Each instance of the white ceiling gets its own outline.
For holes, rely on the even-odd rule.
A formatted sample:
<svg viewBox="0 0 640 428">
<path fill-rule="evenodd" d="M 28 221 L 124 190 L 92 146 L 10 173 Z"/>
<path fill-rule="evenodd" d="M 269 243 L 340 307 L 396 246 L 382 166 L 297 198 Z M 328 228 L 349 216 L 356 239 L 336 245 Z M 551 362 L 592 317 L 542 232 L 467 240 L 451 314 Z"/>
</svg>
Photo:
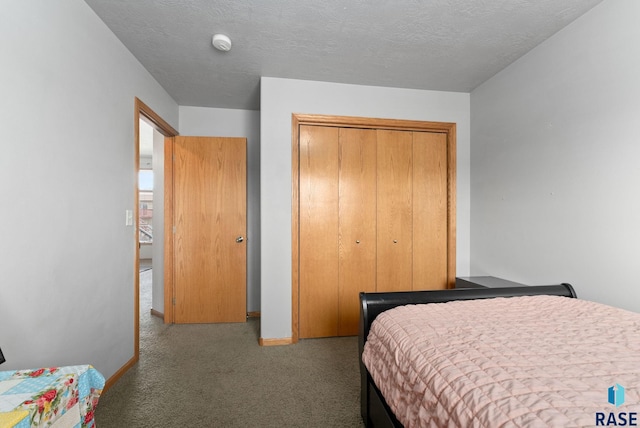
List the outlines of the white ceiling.
<svg viewBox="0 0 640 428">
<path fill-rule="evenodd" d="M 132 53 L 180 105 L 259 110 L 259 77 L 263 76 L 418 89 L 469 92 L 603 0 L 260 0 L 85 0 Z M 233 41 L 232 51 L 222 53 L 211 46 L 212 35 L 219 32 L 227 34 Z"/>
</svg>

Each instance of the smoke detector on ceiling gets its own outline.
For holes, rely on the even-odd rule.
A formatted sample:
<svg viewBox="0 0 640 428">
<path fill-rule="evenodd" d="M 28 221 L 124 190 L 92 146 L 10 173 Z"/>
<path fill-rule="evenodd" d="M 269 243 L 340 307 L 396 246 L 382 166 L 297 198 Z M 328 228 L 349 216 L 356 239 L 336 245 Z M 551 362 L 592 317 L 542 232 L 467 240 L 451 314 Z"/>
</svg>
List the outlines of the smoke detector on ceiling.
<svg viewBox="0 0 640 428">
<path fill-rule="evenodd" d="M 223 34 L 215 34 L 213 37 L 212 43 L 215 48 L 221 51 L 226 52 L 230 50 L 231 48 L 231 39 L 227 36 Z"/>
</svg>

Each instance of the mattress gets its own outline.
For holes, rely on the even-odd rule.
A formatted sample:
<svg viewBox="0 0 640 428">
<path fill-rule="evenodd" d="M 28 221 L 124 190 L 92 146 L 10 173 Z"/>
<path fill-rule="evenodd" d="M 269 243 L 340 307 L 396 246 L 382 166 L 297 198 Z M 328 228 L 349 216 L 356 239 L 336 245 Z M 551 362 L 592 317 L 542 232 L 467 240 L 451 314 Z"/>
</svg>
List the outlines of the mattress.
<svg viewBox="0 0 640 428">
<path fill-rule="evenodd" d="M 555 296 L 526 296 L 420 305 L 401 306 L 379 314 L 373 323 L 362 356 L 363 362 L 397 418 L 406 427 L 551 427 L 596 426 L 598 420 L 606 422 L 626 420 L 640 412 L 640 314 L 588 301 Z"/>
</svg>

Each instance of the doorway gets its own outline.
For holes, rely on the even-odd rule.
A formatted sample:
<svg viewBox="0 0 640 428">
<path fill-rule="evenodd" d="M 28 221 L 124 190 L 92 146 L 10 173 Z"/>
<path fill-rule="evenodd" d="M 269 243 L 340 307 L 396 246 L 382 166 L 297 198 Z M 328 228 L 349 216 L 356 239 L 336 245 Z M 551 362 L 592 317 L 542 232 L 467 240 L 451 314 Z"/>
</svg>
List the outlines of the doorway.
<svg viewBox="0 0 640 428">
<path fill-rule="evenodd" d="M 142 118 L 139 122 L 139 152 L 138 193 L 139 198 L 138 213 L 138 246 L 139 250 L 140 300 L 142 311 L 150 311 L 151 315 L 163 318 L 164 306 L 164 184 L 164 136 Z"/>
<path fill-rule="evenodd" d="M 139 192 L 140 185 L 138 173 L 146 163 L 141 163 L 141 133 L 148 132 L 144 126 L 150 126 L 153 131 L 151 139 L 157 141 L 150 144 L 159 150 L 156 154 L 156 163 L 163 162 L 159 165 L 164 165 L 165 139 L 175 136 L 179 133 L 137 97 L 135 98 L 134 117 L 134 166 L 135 170 L 134 209 L 133 217 L 136 225 L 135 235 L 136 242 L 134 254 L 134 356 L 126 366 L 121 368 L 122 373 L 132 366 L 139 360 L 140 348 L 140 263 L 141 253 L 140 249 L 141 243 L 139 237 L 141 233 L 139 224 L 141 199 Z M 156 227 L 152 229 L 151 235 L 155 235 L 156 253 L 161 249 L 164 251 L 164 238 L 159 236 L 165 234 L 164 221 L 158 223 L 156 218 Z M 154 174 L 154 183 L 153 187 L 157 190 L 164 190 L 165 186 L 164 182 L 165 174 Z M 159 275 L 165 276 L 165 270 L 163 265 L 157 263 L 152 271 Z M 154 298 L 164 300 L 163 292 L 155 292 Z M 166 201 L 163 201 L 163 211 L 166 211 Z M 157 283 L 163 285 L 164 281 L 155 279 Z M 163 316 L 162 312 L 158 311 L 155 315 Z M 164 257 L 156 257 L 161 260 L 164 264 Z M 156 202 L 156 213 L 160 210 Z M 145 148 L 145 153 L 150 149 Z M 159 169 L 164 172 L 164 168 Z"/>
</svg>

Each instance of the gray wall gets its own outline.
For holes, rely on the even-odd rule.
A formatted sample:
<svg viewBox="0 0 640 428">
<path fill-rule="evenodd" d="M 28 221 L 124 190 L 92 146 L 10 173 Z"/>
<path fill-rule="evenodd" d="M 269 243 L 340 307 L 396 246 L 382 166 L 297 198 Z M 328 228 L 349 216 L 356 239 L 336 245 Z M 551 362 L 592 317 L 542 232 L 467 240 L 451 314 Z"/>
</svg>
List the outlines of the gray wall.
<svg viewBox="0 0 640 428">
<path fill-rule="evenodd" d="M 263 77 L 261 81 L 261 157 L 260 161 L 262 257 L 261 282 L 262 289 L 261 312 L 261 337 L 265 339 L 279 339 L 291 337 L 291 167 L 291 113 L 305 113 L 450 122 L 457 122 L 457 272 L 465 276 L 469 270 L 469 240 L 470 232 L 469 203 L 469 161 L 470 95 L 465 93 L 438 92 L 339 84 Z"/>
<path fill-rule="evenodd" d="M 152 161 L 154 176 L 154 192 L 153 197 L 154 201 L 153 205 L 154 207 L 152 223 L 154 238 L 152 248 L 152 309 L 164 314 L 164 218 L 164 157 L 165 137 L 159 132 L 153 129 L 153 156 Z"/>
<path fill-rule="evenodd" d="M 242 137 L 247 138 L 247 265 L 247 312 L 260 312 L 260 183 L 260 115 L 258 111 L 180 106 L 179 109 L 180 135 L 193 136 Z"/>
<path fill-rule="evenodd" d="M 0 196 L 3 202 L 0 219 L 0 345 L 7 359 L 2 370 L 34 367 L 91 363 L 108 378 L 123 366 L 134 354 L 134 227 L 125 225 L 125 210 L 133 210 L 135 186 L 134 149 L 134 97 L 138 96 L 166 120 L 177 126 L 178 106 L 84 2 L 65 0 L 4 0 L 0 17 L 0 55 L 2 62 L 0 69 L 0 116 L 2 120 L 2 155 L 0 159 Z"/>
<path fill-rule="evenodd" d="M 636 286 L 640 273 L 640 202 L 638 187 L 640 183 L 640 57 L 639 53 L 640 39 L 640 3 L 634 0 L 606 0 L 471 93 L 471 196 L 471 269 L 473 274 L 489 274 L 530 284 L 571 282 L 581 297 L 640 312 L 640 287 Z"/>
</svg>

